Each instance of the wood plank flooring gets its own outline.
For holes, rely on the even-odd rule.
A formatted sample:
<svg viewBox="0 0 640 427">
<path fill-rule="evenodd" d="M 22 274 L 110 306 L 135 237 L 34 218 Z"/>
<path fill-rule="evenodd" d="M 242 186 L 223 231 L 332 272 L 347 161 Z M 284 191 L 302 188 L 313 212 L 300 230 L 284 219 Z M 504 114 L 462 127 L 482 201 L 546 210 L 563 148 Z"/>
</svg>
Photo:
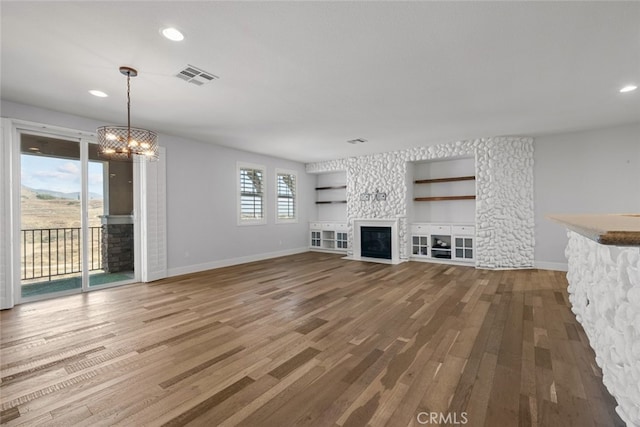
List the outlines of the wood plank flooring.
<svg viewBox="0 0 640 427">
<path fill-rule="evenodd" d="M 614 411 L 615 403 L 602 384 L 600 372 L 585 335 L 568 306 L 564 273 L 539 270 L 497 271 L 415 262 L 392 265 L 347 261 L 333 254 L 307 253 L 142 284 L 133 285 L 23 305 L 1 312 L 0 411 L 3 425 L 112 426 L 407 426 L 430 425 L 504 426 L 624 426 Z"/>
</svg>

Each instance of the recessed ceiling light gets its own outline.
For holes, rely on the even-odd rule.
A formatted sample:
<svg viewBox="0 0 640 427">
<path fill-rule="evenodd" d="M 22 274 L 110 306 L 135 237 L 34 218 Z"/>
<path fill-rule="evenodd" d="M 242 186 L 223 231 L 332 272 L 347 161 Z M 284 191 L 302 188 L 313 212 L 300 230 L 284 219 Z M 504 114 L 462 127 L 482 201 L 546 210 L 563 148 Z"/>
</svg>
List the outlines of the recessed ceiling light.
<svg viewBox="0 0 640 427">
<path fill-rule="evenodd" d="M 164 37 L 170 40 L 175 41 L 181 41 L 184 39 L 184 35 L 181 32 L 175 28 L 171 27 L 162 30 L 162 33 Z"/>
<path fill-rule="evenodd" d="M 620 89 L 620 93 L 624 93 L 633 91 L 637 89 L 638 87 L 635 85 L 627 85 Z"/>
<path fill-rule="evenodd" d="M 108 97 L 108 95 L 102 91 L 98 90 L 90 90 L 89 93 L 97 97 Z"/>
</svg>

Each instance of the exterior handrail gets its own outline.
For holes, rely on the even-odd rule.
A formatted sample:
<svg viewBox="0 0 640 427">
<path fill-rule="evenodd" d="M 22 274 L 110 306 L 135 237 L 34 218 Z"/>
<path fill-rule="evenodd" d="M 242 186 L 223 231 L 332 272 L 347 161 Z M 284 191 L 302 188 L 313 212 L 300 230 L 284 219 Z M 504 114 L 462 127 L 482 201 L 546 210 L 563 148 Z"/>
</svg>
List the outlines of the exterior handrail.
<svg viewBox="0 0 640 427">
<path fill-rule="evenodd" d="M 21 280 L 28 280 L 46 278 L 50 281 L 54 277 L 82 272 L 81 233 L 81 227 L 64 227 L 62 228 L 33 228 L 21 230 Z M 88 263 L 89 271 L 102 270 L 102 226 L 89 227 L 88 246 Z"/>
</svg>

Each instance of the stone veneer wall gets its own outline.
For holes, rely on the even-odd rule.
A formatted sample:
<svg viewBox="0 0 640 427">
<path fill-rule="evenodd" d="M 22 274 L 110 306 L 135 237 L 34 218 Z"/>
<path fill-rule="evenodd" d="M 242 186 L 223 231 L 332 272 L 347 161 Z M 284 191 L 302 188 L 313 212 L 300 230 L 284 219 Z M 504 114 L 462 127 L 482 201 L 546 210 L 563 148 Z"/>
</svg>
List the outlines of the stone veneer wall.
<svg viewBox="0 0 640 427">
<path fill-rule="evenodd" d="M 619 404 L 616 410 L 622 419 L 630 426 L 640 426 L 640 247 L 622 247 L 601 245 L 573 231 L 568 231 L 569 240 L 566 252 L 569 267 L 567 277 L 569 284 L 568 289 L 572 310 L 583 327 L 596 356 L 596 362 L 602 369 L 604 384 Z"/>
<path fill-rule="evenodd" d="M 134 234 L 133 224 L 102 224 L 102 268 L 106 273 L 127 272 L 134 271 Z"/>
<path fill-rule="evenodd" d="M 528 137 L 497 137 L 461 141 L 364 156 L 306 164 L 306 172 L 311 173 L 346 171 L 347 179 L 347 220 L 349 228 L 349 245 L 353 240 L 353 219 L 385 218 L 399 219 L 400 259 L 409 259 L 408 247 L 409 243 L 407 209 L 412 200 L 408 200 L 407 176 L 407 162 L 412 162 L 474 156 L 476 166 L 476 266 L 487 268 L 533 268 L 534 258 L 533 164 L 533 139 Z M 360 201 L 361 193 L 375 193 L 376 191 L 388 193 L 386 201 Z"/>
</svg>

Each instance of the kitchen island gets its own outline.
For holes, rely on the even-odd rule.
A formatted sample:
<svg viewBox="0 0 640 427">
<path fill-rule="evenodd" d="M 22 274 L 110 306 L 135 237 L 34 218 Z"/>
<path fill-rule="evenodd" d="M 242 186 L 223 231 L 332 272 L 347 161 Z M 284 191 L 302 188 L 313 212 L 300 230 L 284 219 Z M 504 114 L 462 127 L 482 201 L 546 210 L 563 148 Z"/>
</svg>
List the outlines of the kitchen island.
<svg viewBox="0 0 640 427">
<path fill-rule="evenodd" d="M 603 371 L 603 382 L 618 404 L 616 410 L 628 426 L 640 427 L 640 215 L 636 214 L 606 215 L 552 215 L 550 219 L 563 225 L 568 229 L 569 242 L 565 252 L 568 259 L 568 291 L 573 313 L 583 327 L 596 356 L 596 362 Z"/>
</svg>

